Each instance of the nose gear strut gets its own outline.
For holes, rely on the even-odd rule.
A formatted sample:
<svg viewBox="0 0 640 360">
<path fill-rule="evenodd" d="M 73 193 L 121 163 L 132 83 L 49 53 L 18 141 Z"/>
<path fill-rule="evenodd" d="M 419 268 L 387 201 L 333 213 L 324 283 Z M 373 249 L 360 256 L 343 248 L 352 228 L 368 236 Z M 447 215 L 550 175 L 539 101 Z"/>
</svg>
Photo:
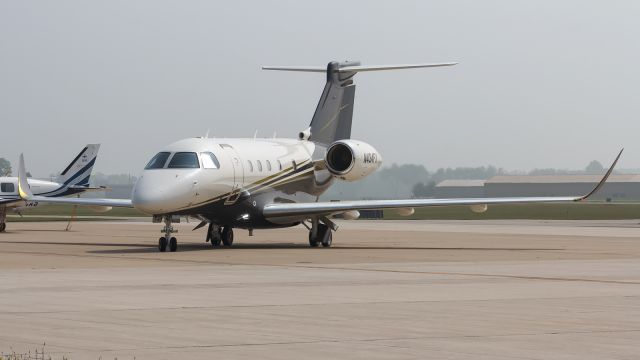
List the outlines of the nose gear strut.
<svg viewBox="0 0 640 360">
<path fill-rule="evenodd" d="M 175 252 L 177 249 L 177 238 L 170 235 L 179 231 L 173 228 L 172 222 L 179 222 L 180 218 L 176 216 L 166 215 L 162 217 L 165 225 L 161 231 L 164 233 L 164 236 L 159 238 L 158 247 L 160 252 L 165 252 L 168 244 L 170 252 Z"/>
</svg>

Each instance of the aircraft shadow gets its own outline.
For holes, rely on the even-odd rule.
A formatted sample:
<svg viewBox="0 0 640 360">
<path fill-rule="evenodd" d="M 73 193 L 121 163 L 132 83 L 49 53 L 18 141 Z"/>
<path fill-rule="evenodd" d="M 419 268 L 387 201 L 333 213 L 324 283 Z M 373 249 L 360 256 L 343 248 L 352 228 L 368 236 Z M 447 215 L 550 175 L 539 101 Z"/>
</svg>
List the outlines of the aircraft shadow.
<svg viewBox="0 0 640 360">
<path fill-rule="evenodd" d="M 113 243 L 77 242 L 63 242 L 41 241 L 1 241 L 0 239 L 0 244 L 24 244 L 47 245 L 53 245 L 76 246 L 97 246 L 112 247 L 117 246 L 140 247 L 149 247 L 150 245 L 146 244 L 124 243 Z"/>
<path fill-rule="evenodd" d="M 316 250 L 322 251 L 359 250 L 404 251 L 408 250 L 413 251 L 561 251 L 566 249 L 560 248 L 492 248 L 470 247 L 410 247 L 358 246 L 336 246 L 326 249 L 320 248 Z M 197 251 L 203 251 L 258 250 L 281 250 L 285 249 L 292 250 L 299 250 L 312 251 L 307 244 L 285 243 L 255 244 L 234 244 L 232 248 L 227 248 L 223 247 L 213 248 L 208 244 L 178 244 L 178 252 Z M 136 248 L 125 248 L 97 250 L 88 251 L 88 253 L 101 254 L 124 254 L 147 253 L 159 252 L 157 246 L 141 245 L 136 245 Z"/>
<path fill-rule="evenodd" d="M 191 243 L 182 244 L 178 243 L 178 252 L 203 251 L 227 251 L 235 249 L 259 249 L 270 250 L 279 249 L 305 249 L 309 247 L 308 245 L 291 243 L 281 243 L 260 245 L 256 244 L 234 244 L 232 248 L 227 248 L 223 246 L 214 248 L 208 243 L 197 244 Z M 159 252 L 157 245 L 143 245 L 137 244 L 135 248 L 123 248 L 113 249 L 95 250 L 87 251 L 87 253 L 98 254 L 124 254 L 147 253 Z M 112 246 L 124 246 L 121 244 L 112 244 Z"/>
<path fill-rule="evenodd" d="M 16 230 L 12 229 L 8 229 L 3 233 L 8 234 L 18 234 L 32 232 L 72 232 L 73 230 L 68 231 L 64 229 L 24 229 Z"/>
<path fill-rule="evenodd" d="M 91 250 L 86 252 L 92 254 L 124 254 L 147 253 L 158 252 L 158 248 L 156 244 L 143 243 L 116 243 L 72 242 L 32 241 L 0 241 L 0 243 L 44 245 L 79 246 L 92 246 L 103 247 L 112 249 Z M 401 250 L 424 251 L 561 251 L 565 248 L 510 248 L 476 247 L 419 247 L 415 246 L 411 247 L 403 246 L 348 246 L 334 245 L 331 249 L 318 249 L 321 250 L 373 250 L 396 251 Z M 309 249 L 309 245 L 304 243 L 279 243 L 257 244 L 234 244 L 232 248 L 221 247 L 213 248 L 207 243 L 179 243 L 178 248 L 178 252 L 192 251 L 226 251 L 235 249 L 240 250 L 244 249 L 267 250 L 290 249 Z"/>
</svg>

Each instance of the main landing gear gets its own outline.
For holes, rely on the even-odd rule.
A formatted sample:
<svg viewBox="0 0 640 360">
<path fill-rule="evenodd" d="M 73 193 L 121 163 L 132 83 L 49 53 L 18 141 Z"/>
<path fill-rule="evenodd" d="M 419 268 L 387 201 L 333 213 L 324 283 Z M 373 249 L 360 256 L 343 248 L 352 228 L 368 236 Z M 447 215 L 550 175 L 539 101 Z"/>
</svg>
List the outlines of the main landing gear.
<svg viewBox="0 0 640 360">
<path fill-rule="evenodd" d="M 332 244 L 332 229 L 328 226 L 315 220 L 312 221 L 312 226 L 309 232 L 309 243 L 311 247 L 318 247 L 321 243 L 323 247 L 330 247 Z"/>
<path fill-rule="evenodd" d="M 4 232 L 6 228 L 6 206 L 0 206 L 0 232 Z"/>
<path fill-rule="evenodd" d="M 233 232 L 233 228 L 229 226 L 222 227 L 214 223 L 210 223 L 208 229 L 207 234 L 206 241 L 210 241 L 213 247 L 218 247 L 222 244 L 226 247 L 231 247 L 233 243 L 234 236 Z"/>
<path fill-rule="evenodd" d="M 175 252 L 177 249 L 177 239 L 170 234 L 177 232 L 172 225 L 172 219 L 171 215 L 167 215 L 163 217 L 165 226 L 162 230 L 165 235 L 159 238 L 158 248 L 160 252 L 165 252 L 168 245 L 170 252 Z"/>
</svg>

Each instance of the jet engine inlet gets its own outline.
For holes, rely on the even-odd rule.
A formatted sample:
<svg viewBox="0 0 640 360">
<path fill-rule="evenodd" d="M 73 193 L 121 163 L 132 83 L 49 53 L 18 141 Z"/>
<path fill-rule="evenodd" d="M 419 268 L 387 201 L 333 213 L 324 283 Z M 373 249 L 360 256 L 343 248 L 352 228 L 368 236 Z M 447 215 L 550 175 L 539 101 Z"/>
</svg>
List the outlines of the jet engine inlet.
<svg viewBox="0 0 640 360">
<path fill-rule="evenodd" d="M 341 175 L 346 173 L 353 166 L 354 160 L 354 156 L 350 148 L 346 145 L 342 143 L 336 143 L 330 147 L 327 153 L 327 165 L 331 172 L 337 175 Z"/>
<path fill-rule="evenodd" d="M 331 144 L 328 149 L 325 157 L 325 161 L 327 168 L 332 175 L 346 181 L 353 181 L 361 179 L 367 176 L 376 170 L 382 164 L 382 156 L 370 145 L 361 141 L 348 139 L 337 141 Z"/>
</svg>

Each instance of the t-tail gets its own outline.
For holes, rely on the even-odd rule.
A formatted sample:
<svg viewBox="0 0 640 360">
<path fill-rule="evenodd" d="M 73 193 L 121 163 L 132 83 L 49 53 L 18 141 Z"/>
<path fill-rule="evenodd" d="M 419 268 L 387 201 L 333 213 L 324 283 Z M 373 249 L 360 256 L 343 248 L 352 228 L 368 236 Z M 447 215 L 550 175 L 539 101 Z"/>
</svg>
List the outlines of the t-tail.
<svg viewBox="0 0 640 360">
<path fill-rule="evenodd" d="M 88 187 L 91 174 L 94 167 L 100 146 L 100 144 L 87 144 L 80 152 L 58 176 L 56 181 L 66 187 L 74 188 L 75 187 Z"/>
<path fill-rule="evenodd" d="M 348 61 L 346 62 L 331 62 L 325 67 L 287 66 L 263 66 L 264 70 L 298 71 L 303 72 L 326 72 L 327 81 L 309 127 L 299 134 L 300 139 L 308 140 L 318 143 L 328 145 L 338 140 L 349 139 L 351 135 L 353 108 L 355 96 L 355 85 L 352 80 L 355 74 L 359 72 L 431 67 L 450 66 L 458 63 L 411 64 L 395 65 L 374 65 L 364 66 L 359 62 Z"/>
</svg>

